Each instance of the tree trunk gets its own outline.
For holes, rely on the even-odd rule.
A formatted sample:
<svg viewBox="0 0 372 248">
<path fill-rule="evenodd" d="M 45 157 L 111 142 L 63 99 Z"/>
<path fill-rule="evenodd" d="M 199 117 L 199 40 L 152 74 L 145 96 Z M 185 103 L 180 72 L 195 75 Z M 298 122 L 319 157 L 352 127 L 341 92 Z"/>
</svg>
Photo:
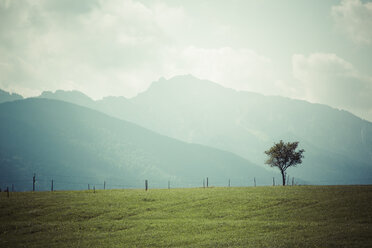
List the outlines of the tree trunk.
<svg viewBox="0 0 372 248">
<path fill-rule="evenodd" d="M 286 178 L 285 171 L 281 171 L 282 177 L 283 186 L 285 186 L 286 182 Z"/>
</svg>

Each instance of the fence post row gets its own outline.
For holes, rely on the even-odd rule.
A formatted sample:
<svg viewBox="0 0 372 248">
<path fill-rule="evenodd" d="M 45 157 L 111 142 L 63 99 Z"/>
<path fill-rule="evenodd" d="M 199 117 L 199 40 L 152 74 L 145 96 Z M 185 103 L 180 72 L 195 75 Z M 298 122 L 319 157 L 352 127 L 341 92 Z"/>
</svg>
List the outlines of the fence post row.
<svg viewBox="0 0 372 248">
<path fill-rule="evenodd" d="M 287 173 L 287 175 L 285 175 L 285 185 L 289 185 L 293 186 L 295 185 L 295 181 L 294 177 L 290 177 Z M 3 188 L 3 192 L 7 192 L 9 194 L 10 190 L 15 193 L 15 183 L 11 184 L 11 190 L 9 185 L 5 187 L 7 188 Z M 203 178 L 203 188 L 209 188 L 209 177 L 205 177 L 207 178 Z M 33 176 L 33 186 L 32 191 L 35 192 L 36 190 L 36 173 L 34 173 Z M 51 179 L 51 183 L 50 190 L 52 192 L 54 192 L 54 179 Z M 149 189 L 148 181 L 146 178 L 145 183 L 145 190 L 148 191 Z M 255 177 L 253 179 L 253 186 L 256 187 L 257 185 L 257 181 Z M 276 186 L 275 177 L 272 177 L 272 186 Z M 168 179 L 167 184 L 168 189 L 171 189 L 171 183 Z M 231 178 L 229 178 L 228 181 L 227 187 L 231 187 Z M 105 191 L 106 187 L 106 181 L 104 181 L 103 184 L 103 188 Z M 87 184 L 88 190 L 91 190 L 90 184 Z M 95 186 L 94 184 L 92 189 L 95 191 Z M 2 192 L 2 190 L 0 187 L 0 192 Z M 126 186 L 121 185 L 124 187 Z M 42 180 L 40 181 L 45 181 L 43 180 Z M 45 187 L 45 186 L 46 185 L 42 186 Z"/>
</svg>

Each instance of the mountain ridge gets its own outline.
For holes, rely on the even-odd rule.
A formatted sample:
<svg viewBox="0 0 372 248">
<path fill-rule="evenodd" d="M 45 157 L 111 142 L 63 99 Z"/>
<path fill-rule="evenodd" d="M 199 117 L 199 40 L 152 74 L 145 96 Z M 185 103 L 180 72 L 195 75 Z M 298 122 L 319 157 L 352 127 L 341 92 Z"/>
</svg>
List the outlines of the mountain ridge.
<svg viewBox="0 0 372 248">
<path fill-rule="evenodd" d="M 260 179 L 260 183 L 270 182 L 271 176 L 277 174 L 266 170 L 242 158 L 229 152 L 219 150 L 201 145 L 185 143 L 140 127 L 136 124 L 114 118 L 98 111 L 57 100 L 33 98 L 0 104 L 0 145 L 1 159 L 0 168 L 2 172 L 0 182 L 7 181 L 19 181 L 19 178 L 30 177 L 35 172 L 42 175 L 48 175 L 53 174 L 71 176 L 81 175 L 93 178 L 96 182 L 106 180 L 113 182 L 115 178 L 121 177 L 128 187 L 141 187 L 144 179 L 149 179 L 155 187 L 165 187 L 167 180 L 171 179 L 173 183 L 183 187 L 190 186 L 196 187 L 201 185 L 201 180 L 207 176 L 214 180 L 214 185 L 224 184 L 228 177 L 241 179 L 242 175 L 248 178 L 254 175 Z M 42 189 L 48 188 L 50 182 L 39 184 Z M 79 182 L 72 181 L 74 190 Z M 19 190 L 28 187 L 17 185 Z M 77 188 L 87 188 L 85 183 Z"/>
<path fill-rule="evenodd" d="M 372 183 L 372 178 L 365 177 L 372 174 L 372 123 L 343 110 L 336 109 L 326 105 L 310 103 L 303 100 L 294 99 L 277 96 L 266 96 L 256 93 L 233 90 L 206 80 L 200 80 L 190 75 L 173 77 L 167 80 L 163 78 L 153 83 L 148 90 L 139 94 L 133 98 L 108 98 L 95 101 L 89 107 L 121 119 L 129 121 L 167 136 L 187 142 L 205 145 L 234 153 L 262 166 L 265 159 L 263 152 L 280 139 L 287 140 L 299 140 L 306 150 L 304 164 L 295 169 L 288 170 L 290 174 L 315 183 Z M 329 171 L 328 175 L 323 175 L 323 171 Z M 356 168 L 363 173 L 356 172 Z"/>
<path fill-rule="evenodd" d="M 20 95 L 15 93 L 10 93 L 6 91 L 0 89 L 0 103 L 11 101 L 23 99 L 23 96 Z"/>
</svg>

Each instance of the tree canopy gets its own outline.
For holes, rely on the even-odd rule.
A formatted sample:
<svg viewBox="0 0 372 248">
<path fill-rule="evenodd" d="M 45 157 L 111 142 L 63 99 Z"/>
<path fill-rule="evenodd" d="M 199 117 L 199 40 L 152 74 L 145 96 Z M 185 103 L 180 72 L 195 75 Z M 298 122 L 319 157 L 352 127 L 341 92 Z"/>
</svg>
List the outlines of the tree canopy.
<svg viewBox="0 0 372 248">
<path fill-rule="evenodd" d="M 295 167 L 297 165 L 302 163 L 302 159 L 304 158 L 303 154 L 305 150 L 303 149 L 296 151 L 299 143 L 298 141 L 284 143 L 281 139 L 280 142 L 273 145 L 269 150 L 265 151 L 265 154 L 269 156 L 265 163 L 273 167 L 278 167 L 282 175 L 283 185 L 285 185 L 286 181 L 286 172 L 287 168 L 291 167 Z"/>
</svg>

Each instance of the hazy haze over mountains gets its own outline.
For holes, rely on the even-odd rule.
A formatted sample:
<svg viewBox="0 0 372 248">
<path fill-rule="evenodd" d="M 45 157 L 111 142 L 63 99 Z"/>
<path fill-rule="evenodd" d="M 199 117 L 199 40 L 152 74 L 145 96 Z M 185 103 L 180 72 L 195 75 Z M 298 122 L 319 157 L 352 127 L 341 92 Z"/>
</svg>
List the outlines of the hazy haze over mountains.
<svg viewBox="0 0 372 248">
<path fill-rule="evenodd" d="M 0 88 L 27 97 L 40 95 L 42 91 L 69 90 L 81 91 L 96 100 L 106 96 L 119 96 L 132 97 L 147 89 L 152 81 L 162 76 L 169 78 L 177 75 L 190 74 L 203 79 L 207 79 L 229 88 L 261 93 L 267 95 L 276 95 L 305 100 L 347 110 L 372 122 L 372 28 L 372 5 L 370 0 L 337 0 L 331 1 L 285 0 L 279 1 L 273 0 L 195 1 L 173 0 L 90 0 L 71 1 L 49 0 L 28 0 L 18 1 L 0 0 L 0 65 Z"/>
<path fill-rule="evenodd" d="M 121 185 L 121 187 L 142 187 L 145 179 L 149 179 L 151 187 L 166 187 L 169 179 L 173 187 L 202 187 L 202 180 L 206 177 L 210 177 L 210 185 L 218 186 L 226 186 L 229 178 L 234 179 L 233 183 L 243 185 L 252 184 L 255 176 L 259 184 L 270 184 L 272 176 L 277 174 L 268 171 L 242 158 L 231 153 L 199 145 L 189 144 L 160 135 L 131 123 L 108 116 L 102 113 L 66 102 L 46 99 L 28 99 L 0 104 L 0 168 L 2 172 L 0 178 L 1 186 L 15 184 L 18 190 L 30 190 L 32 173 L 37 173 L 38 181 L 38 189 L 49 189 L 51 178 L 55 183 L 55 189 L 86 189 L 88 183 L 102 186 L 105 179 L 109 187 L 113 185 Z"/>
<path fill-rule="evenodd" d="M 329 1 L 283 0 L 186 1 L 182 0 L 85 0 L 78 1 L 44 0 L 24 0 L 20 1 L 0 0 L 0 75 L 1 141 L 2 145 L 0 166 L 5 166 L 10 178 L 35 172 L 45 167 L 49 171 L 58 168 L 68 168 L 81 175 L 89 168 L 87 160 L 96 170 L 91 177 L 101 180 L 115 173 L 126 179 L 144 180 L 142 172 L 152 168 L 154 176 L 163 182 L 169 177 L 182 179 L 184 173 L 192 173 L 186 163 L 180 162 L 172 172 L 174 161 L 190 161 L 196 166 L 202 161 L 207 170 L 204 177 L 221 161 L 225 164 L 214 175 L 222 178 L 230 157 L 234 161 L 234 171 L 244 177 L 249 177 L 246 172 L 238 173 L 241 164 L 248 164 L 269 176 L 273 171 L 264 164 L 265 156 L 264 151 L 280 140 L 300 142 L 300 147 L 306 150 L 303 165 L 287 170 L 289 175 L 301 179 L 303 183 L 326 184 L 349 184 L 372 183 L 372 4 L 371 0 L 339 0 Z M 137 135 L 130 144 L 119 141 L 130 137 L 132 131 Z M 190 147 L 196 151 L 183 154 Z M 169 156 L 165 156 L 166 151 L 172 151 Z M 74 167 L 81 165 L 84 171 Z"/>
<path fill-rule="evenodd" d="M 47 97 L 61 99 L 99 110 L 113 116 L 130 121 L 165 135 L 188 142 L 206 145 L 235 153 L 259 165 L 263 165 L 265 158 L 263 151 L 269 148 L 273 143 L 281 139 L 290 141 L 295 140 L 300 141 L 300 146 L 306 150 L 304 163 L 298 168 L 288 170 L 290 175 L 300 177 L 310 182 L 324 184 L 359 183 L 366 183 L 371 182 L 372 162 L 372 124 L 345 111 L 335 109 L 324 105 L 314 104 L 303 101 L 271 96 L 265 96 L 255 93 L 235 91 L 205 80 L 200 80 L 192 76 L 176 76 L 168 80 L 162 79 L 152 84 L 148 90 L 131 99 L 127 99 L 123 97 L 110 97 L 95 101 L 89 100 L 85 95 L 75 92 L 57 92 Z"/>
</svg>

